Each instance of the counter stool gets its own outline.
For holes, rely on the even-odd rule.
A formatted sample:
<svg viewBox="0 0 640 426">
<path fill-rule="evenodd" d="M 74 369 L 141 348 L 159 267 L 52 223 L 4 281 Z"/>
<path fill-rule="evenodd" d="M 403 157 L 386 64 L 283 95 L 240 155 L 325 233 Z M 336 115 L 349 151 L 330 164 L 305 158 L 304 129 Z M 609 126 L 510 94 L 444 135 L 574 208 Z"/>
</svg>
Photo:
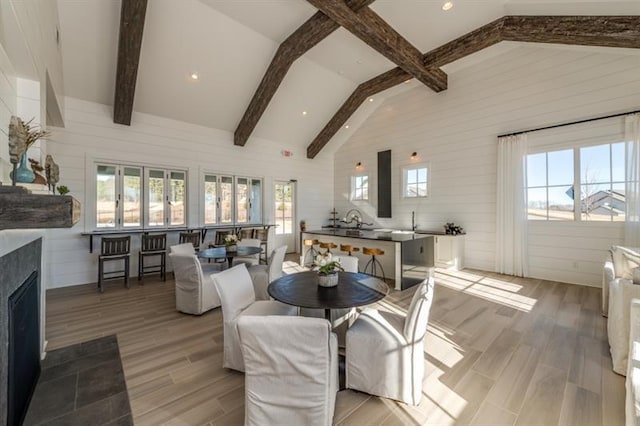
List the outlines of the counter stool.
<svg viewBox="0 0 640 426">
<path fill-rule="evenodd" d="M 104 291 L 103 286 L 103 282 L 109 280 L 124 278 L 126 287 L 129 288 L 129 275 L 130 253 L 130 236 L 125 237 L 107 238 L 105 237 L 101 239 L 101 253 L 99 256 L 99 268 L 98 287 L 100 292 Z M 114 261 L 116 260 L 124 260 L 124 270 L 105 272 L 104 269 L 104 262 L 109 261 Z"/>
<path fill-rule="evenodd" d="M 383 281 L 387 281 L 380 261 L 375 257 L 384 255 L 384 251 L 380 249 L 376 248 L 369 248 L 363 247 L 362 251 L 363 255 L 370 256 L 372 257 L 367 263 L 364 268 L 362 272 L 373 276 L 377 276 L 377 268 L 379 267 L 382 273 Z M 366 272 L 369 268 L 371 272 Z"/>
<path fill-rule="evenodd" d="M 180 232 L 179 237 L 179 244 L 186 243 L 192 243 L 193 246 L 196 251 L 199 250 L 201 239 L 201 237 L 200 232 L 194 231 L 196 232 Z"/>
<path fill-rule="evenodd" d="M 331 251 L 329 250 L 337 248 L 338 246 L 332 242 L 326 242 L 328 243 L 320 242 L 318 243 L 320 248 L 326 249 L 326 252 L 324 253 L 331 253 Z"/>
<path fill-rule="evenodd" d="M 269 253 L 268 246 L 268 241 L 269 233 L 268 229 L 254 229 L 253 238 L 258 239 L 261 241 L 262 252 L 259 255 L 259 261 L 264 264 L 268 264 L 268 257 Z"/>
<path fill-rule="evenodd" d="M 342 244 L 340 246 L 340 251 L 345 252 L 347 252 L 349 256 L 352 256 L 352 252 L 358 252 L 360 249 L 358 247 L 354 247 L 350 245 Z"/>
<path fill-rule="evenodd" d="M 318 239 L 304 239 L 303 242 L 304 247 L 306 247 L 306 252 L 304 253 L 302 265 L 300 266 L 304 266 L 313 264 L 316 257 L 319 253 L 314 246 L 319 244 Z M 307 263 L 307 259 L 310 255 L 311 261 Z"/>
<path fill-rule="evenodd" d="M 250 239 L 254 238 L 254 233 L 255 233 L 253 228 L 249 228 L 251 229 L 240 229 L 239 232 L 239 236 L 238 234 L 239 239 Z"/>
<path fill-rule="evenodd" d="M 141 248 L 139 253 L 138 266 L 138 280 L 142 281 L 145 273 L 154 273 L 159 272 L 163 281 L 166 281 L 166 234 L 157 234 L 151 235 L 147 234 L 143 234 L 141 238 Z M 160 256 L 160 265 L 156 264 L 147 266 L 144 265 L 145 257 Z"/>
</svg>

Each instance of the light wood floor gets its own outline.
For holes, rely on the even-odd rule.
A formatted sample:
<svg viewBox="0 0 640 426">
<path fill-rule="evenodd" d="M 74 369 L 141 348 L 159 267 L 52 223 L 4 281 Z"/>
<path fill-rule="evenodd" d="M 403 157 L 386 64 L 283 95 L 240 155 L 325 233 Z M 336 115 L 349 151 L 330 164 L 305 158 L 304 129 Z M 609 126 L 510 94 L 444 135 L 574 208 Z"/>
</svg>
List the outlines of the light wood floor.
<svg viewBox="0 0 640 426">
<path fill-rule="evenodd" d="M 606 321 L 599 313 L 600 290 L 554 282 L 510 277 L 496 274 L 465 270 L 455 273 L 440 271 L 436 274 L 435 302 L 432 308 L 426 340 L 424 392 L 420 406 L 413 407 L 349 390 L 339 392 L 334 421 L 339 425 L 452 424 L 622 425 L 624 421 L 624 378 L 612 372 L 606 334 Z M 243 375 L 222 368 L 222 316 L 219 308 L 199 317 L 176 313 L 172 280 L 164 282 L 149 279 L 140 287 L 135 280 L 128 291 L 119 283 L 109 283 L 104 294 L 99 294 L 94 286 L 81 286 L 47 291 L 47 338 L 52 349 L 110 334 L 117 333 L 135 422 L 139 425 L 173 424 L 178 425 L 231 425 L 243 423 L 244 397 Z M 403 292 L 392 292 L 378 307 L 404 313 L 413 293 L 411 289 Z"/>
</svg>

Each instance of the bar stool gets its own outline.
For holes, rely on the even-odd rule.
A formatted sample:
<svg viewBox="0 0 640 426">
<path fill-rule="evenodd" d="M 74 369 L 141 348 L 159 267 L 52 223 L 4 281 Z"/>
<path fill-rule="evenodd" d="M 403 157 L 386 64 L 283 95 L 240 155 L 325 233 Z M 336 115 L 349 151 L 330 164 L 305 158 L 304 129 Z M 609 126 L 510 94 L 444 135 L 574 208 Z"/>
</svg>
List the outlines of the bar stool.
<svg viewBox="0 0 640 426">
<path fill-rule="evenodd" d="M 338 246 L 332 242 L 326 242 L 328 243 L 322 242 L 320 242 L 318 243 L 320 248 L 326 249 L 325 255 L 327 253 L 331 253 L 331 251 L 329 250 L 337 248 Z"/>
<path fill-rule="evenodd" d="M 185 243 L 192 243 L 193 246 L 196 251 L 199 250 L 201 239 L 201 237 L 200 232 L 194 231 L 196 232 L 180 232 L 179 237 L 179 242 L 180 244 Z"/>
<path fill-rule="evenodd" d="M 258 239 L 261 241 L 262 252 L 259 255 L 259 259 L 260 263 L 268 264 L 268 239 L 269 233 L 268 229 L 254 229 L 253 238 Z"/>
<path fill-rule="evenodd" d="M 348 256 L 352 256 L 352 252 L 358 252 L 360 249 L 358 247 L 354 247 L 350 245 L 345 244 L 341 244 L 340 247 L 340 251 L 343 252 L 347 252 L 348 254 Z"/>
<path fill-rule="evenodd" d="M 367 263 L 364 268 L 362 272 L 373 276 L 377 276 L 377 268 L 379 267 L 382 273 L 383 281 L 387 281 L 386 280 L 385 274 L 380 261 L 375 257 L 384 255 L 384 251 L 380 249 L 376 248 L 369 248 L 363 247 L 362 251 L 363 255 L 370 256 L 372 257 Z M 370 268 L 370 273 L 366 271 Z"/>
<path fill-rule="evenodd" d="M 234 233 L 230 230 L 217 230 L 215 234 L 215 245 L 219 246 L 224 245 L 225 245 L 225 237 Z"/>
<path fill-rule="evenodd" d="M 303 257 L 303 266 L 314 264 L 313 263 L 316 257 L 319 253 L 314 246 L 319 244 L 319 241 L 316 239 L 304 239 L 303 242 L 304 247 L 306 247 L 306 251 Z M 311 262 L 307 262 L 308 257 L 310 257 Z"/>
<path fill-rule="evenodd" d="M 103 282 L 109 280 L 124 278 L 126 287 L 129 288 L 129 275 L 130 253 L 130 236 L 124 237 L 108 238 L 106 237 L 101 239 L 101 253 L 99 256 L 99 268 L 98 287 L 100 292 L 104 291 L 103 286 Z M 117 260 L 124 260 L 124 270 L 105 272 L 104 269 L 104 262 Z"/>
<path fill-rule="evenodd" d="M 159 272 L 163 281 L 166 281 L 166 234 L 157 234 L 151 235 L 147 234 L 143 234 L 141 238 L 141 248 L 139 253 L 138 266 L 138 280 L 142 281 L 145 273 L 154 273 Z M 160 264 L 145 266 L 144 263 L 146 257 L 160 256 Z"/>
</svg>

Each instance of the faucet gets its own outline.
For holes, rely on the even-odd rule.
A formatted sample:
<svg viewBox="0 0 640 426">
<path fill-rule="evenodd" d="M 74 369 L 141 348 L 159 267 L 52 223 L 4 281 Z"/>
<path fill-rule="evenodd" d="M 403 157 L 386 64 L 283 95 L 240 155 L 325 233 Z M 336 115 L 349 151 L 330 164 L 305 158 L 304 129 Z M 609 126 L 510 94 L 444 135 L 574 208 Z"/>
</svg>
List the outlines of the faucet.
<svg viewBox="0 0 640 426">
<path fill-rule="evenodd" d="M 415 211 L 412 211 L 412 221 L 411 230 L 416 232 L 417 226 L 415 222 Z"/>
<path fill-rule="evenodd" d="M 373 223 L 367 223 L 363 222 L 362 218 L 362 214 L 359 210 L 354 208 L 349 210 L 345 216 L 345 217 L 340 221 L 344 223 L 349 224 L 355 221 L 357 229 L 361 229 L 363 224 L 369 226 L 373 225 Z"/>
</svg>

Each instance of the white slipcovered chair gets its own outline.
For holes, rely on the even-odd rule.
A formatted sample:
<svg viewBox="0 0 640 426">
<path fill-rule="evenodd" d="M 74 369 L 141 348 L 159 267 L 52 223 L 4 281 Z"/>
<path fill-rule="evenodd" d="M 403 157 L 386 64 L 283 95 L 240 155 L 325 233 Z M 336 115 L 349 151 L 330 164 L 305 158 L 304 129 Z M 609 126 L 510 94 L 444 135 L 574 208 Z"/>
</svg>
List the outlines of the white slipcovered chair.
<svg viewBox="0 0 640 426">
<path fill-rule="evenodd" d="M 632 299 L 630 306 L 630 328 L 628 366 L 626 380 L 626 409 L 625 422 L 627 426 L 640 426 L 640 299 Z"/>
<path fill-rule="evenodd" d="M 276 279 L 281 277 L 283 272 L 283 264 L 286 252 L 287 246 L 285 245 L 275 249 L 272 253 L 268 261 L 268 265 L 253 265 L 248 268 L 248 270 L 252 280 L 257 300 L 271 300 L 267 290 L 269 284 Z"/>
<path fill-rule="evenodd" d="M 223 367 L 240 371 L 244 371 L 244 364 L 238 338 L 237 322 L 240 317 L 247 315 L 257 316 L 278 315 L 297 315 L 297 308 L 275 301 L 256 301 L 255 294 L 251 278 L 244 263 L 213 275 L 213 279 L 221 300 L 223 319 L 223 330 L 224 348 Z"/>
<path fill-rule="evenodd" d="M 208 311 L 221 305 L 221 303 L 210 272 L 204 272 L 201 264 L 195 254 L 181 254 L 171 253 L 169 256 L 172 262 L 175 278 L 175 282 L 176 308 L 181 312 L 198 315 Z"/>
<path fill-rule="evenodd" d="M 629 349 L 630 317 L 630 307 L 631 299 L 640 297 L 640 285 L 635 284 L 634 281 L 640 284 L 640 275 L 634 280 L 634 272 L 638 275 L 640 264 L 640 250 L 632 248 L 613 246 L 610 251 L 611 259 L 605 263 L 602 294 L 603 300 L 603 315 L 608 316 L 607 327 L 610 349 L 614 372 L 625 376 L 627 369 L 627 361 Z"/>
<path fill-rule="evenodd" d="M 180 244 L 174 245 L 170 247 L 170 254 L 193 254 L 195 253 L 195 249 L 192 243 L 184 243 Z"/>
<path fill-rule="evenodd" d="M 238 320 L 238 329 L 245 366 L 245 425 L 324 425 L 328 426 L 332 424 L 338 387 L 338 356 L 337 339 L 327 320 L 314 318 L 273 316 L 259 317 L 244 315 Z"/>
<path fill-rule="evenodd" d="M 252 265 L 259 265 L 259 254 L 254 255 L 244 256 L 238 256 L 234 257 L 233 262 L 233 266 L 243 263 L 247 265 L 247 266 Z M 238 241 L 237 246 L 239 247 L 243 246 L 248 247 L 260 247 L 262 242 L 258 239 L 246 238 Z"/>
<path fill-rule="evenodd" d="M 434 291 L 434 278 L 430 277 L 418 285 L 405 318 L 397 314 L 369 309 L 364 310 L 346 333 L 346 387 L 379 396 L 394 399 L 413 405 L 419 404 L 422 396 L 422 385 L 424 373 L 424 338 L 427 329 L 428 319 Z"/>
<path fill-rule="evenodd" d="M 343 323 L 352 319 L 356 312 L 355 308 L 348 308 L 344 309 L 331 309 L 331 322 L 334 327 L 336 327 Z M 358 258 L 354 256 L 337 256 L 331 256 L 335 260 L 339 260 L 345 272 L 358 273 Z M 300 308 L 300 315 L 308 317 L 324 318 L 324 311 L 320 309 Z M 340 335 L 341 343 L 344 336 Z"/>
</svg>

